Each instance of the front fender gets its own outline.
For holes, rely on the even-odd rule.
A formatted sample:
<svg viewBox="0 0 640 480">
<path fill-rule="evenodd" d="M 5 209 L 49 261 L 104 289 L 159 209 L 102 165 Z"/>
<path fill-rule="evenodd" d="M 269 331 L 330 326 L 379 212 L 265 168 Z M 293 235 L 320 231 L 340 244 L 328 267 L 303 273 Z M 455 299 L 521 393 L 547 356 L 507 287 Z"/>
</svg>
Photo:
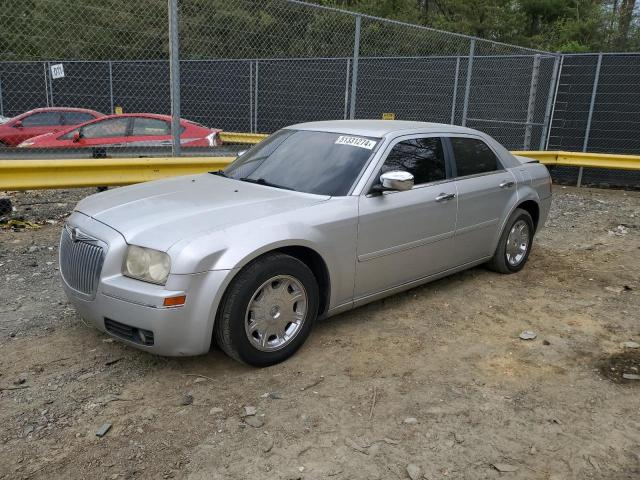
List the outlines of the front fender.
<svg viewBox="0 0 640 480">
<path fill-rule="evenodd" d="M 232 270 L 237 272 L 254 259 L 271 251 L 287 247 L 306 247 L 316 252 L 323 260 L 327 268 L 331 285 L 331 307 L 352 299 L 355 264 L 355 255 L 357 236 L 357 197 L 341 197 L 330 200 L 330 202 L 309 207 L 300 215 L 283 214 L 229 227 L 223 230 L 206 233 L 194 239 L 181 241 L 172 246 L 168 252 L 172 259 L 172 273 L 189 274 L 212 270 Z"/>
</svg>

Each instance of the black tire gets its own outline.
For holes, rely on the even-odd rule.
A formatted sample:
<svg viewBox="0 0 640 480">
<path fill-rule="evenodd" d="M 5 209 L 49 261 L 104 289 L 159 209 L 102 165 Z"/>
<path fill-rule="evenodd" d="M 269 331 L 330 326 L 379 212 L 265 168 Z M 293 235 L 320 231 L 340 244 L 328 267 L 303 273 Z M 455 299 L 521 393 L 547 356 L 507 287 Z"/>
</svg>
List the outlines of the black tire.
<svg viewBox="0 0 640 480">
<path fill-rule="evenodd" d="M 319 290 L 315 276 L 306 264 L 291 256 L 280 253 L 272 253 L 259 258 L 244 267 L 231 282 L 224 295 L 218 310 L 214 332 L 215 340 L 220 348 L 229 356 L 241 362 L 258 367 L 264 367 L 280 363 L 295 353 L 308 337 L 318 314 Z M 289 275 L 302 283 L 307 294 L 307 307 L 305 317 L 300 329 L 293 339 L 279 350 L 267 352 L 259 350 L 251 344 L 245 331 L 247 309 L 253 295 L 262 284 L 277 275 Z"/>
<path fill-rule="evenodd" d="M 487 267 L 494 271 L 505 274 L 510 274 L 515 273 L 521 270 L 527 262 L 531 249 L 535 232 L 533 221 L 531 215 L 523 209 L 517 208 L 509 218 L 501 235 L 494 255 L 491 260 L 487 263 Z M 524 256 L 517 265 L 513 265 L 507 261 L 507 240 L 510 232 L 514 225 L 521 220 L 526 222 L 529 229 L 529 236 L 528 245 Z"/>
</svg>

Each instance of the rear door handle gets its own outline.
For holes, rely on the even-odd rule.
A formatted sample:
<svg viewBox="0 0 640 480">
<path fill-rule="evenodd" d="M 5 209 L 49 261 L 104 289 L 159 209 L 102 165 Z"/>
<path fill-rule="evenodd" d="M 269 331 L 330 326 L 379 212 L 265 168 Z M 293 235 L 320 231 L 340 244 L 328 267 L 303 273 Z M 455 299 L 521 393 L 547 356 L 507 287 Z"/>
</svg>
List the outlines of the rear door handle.
<svg viewBox="0 0 640 480">
<path fill-rule="evenodd" d="M 440 202 L 452 199 L 456 197 L 456 194 L 454 193 L 441 193 L 435 198 L 436 202 Z"/>
<path fill-rule="evenodd" d="M 509 188 L 513 186 L 514 186 L 515 182 L 510 180 L 503 180 L 499 185 L 500 188 Z"/>
</svg>

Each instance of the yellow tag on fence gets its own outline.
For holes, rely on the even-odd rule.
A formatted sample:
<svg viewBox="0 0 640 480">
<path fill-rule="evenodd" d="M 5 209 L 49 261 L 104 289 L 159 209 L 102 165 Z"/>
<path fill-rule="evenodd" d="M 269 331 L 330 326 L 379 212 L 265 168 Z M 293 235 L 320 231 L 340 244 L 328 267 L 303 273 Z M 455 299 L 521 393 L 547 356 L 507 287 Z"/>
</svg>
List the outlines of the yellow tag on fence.
<svg viewBox="0 0 640 480">
<path fill-rule="evenodd" d="M 120 106 L 115 106 L 114 111 L 115 114 L 119 115 L 123 114 L 123 108 Z"/>
<path fill-rule="evenodd" d="M 385 120 L 395 120 L 395 113 L 391 112 L 387 113 L 382 113 L 382 119 Z"/>
</svg>

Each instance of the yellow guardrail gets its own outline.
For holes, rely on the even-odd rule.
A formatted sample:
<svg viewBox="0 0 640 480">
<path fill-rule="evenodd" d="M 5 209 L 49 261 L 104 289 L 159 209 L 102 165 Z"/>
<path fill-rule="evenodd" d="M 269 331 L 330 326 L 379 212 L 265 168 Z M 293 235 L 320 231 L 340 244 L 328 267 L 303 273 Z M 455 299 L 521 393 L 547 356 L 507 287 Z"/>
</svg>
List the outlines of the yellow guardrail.
<svg viewBox="0 0 640 480">
<path fill-rule="evenodd" d="M 234 159 L 230 157 L 154 157 L 148 158 L 69 159 L 57 160 L 0 160 L 0 191 L 122 185 L 138 183 L 173 176 L 206 172 L 223 168 Z M 612 169 L 640 170 L 640 156 L 581 153 L 554 151 L 513 151 L 515 155 L 523 156 L 539 160 L 542 164 L 581 167 L 592 167 Z"/>
<path fill-rule="evenodd" d="M 151 158 L 72 159 L 56 160 L 0 160 L 0 190 L 20 190 L 125 185 L 143 182 L 167 177 L 205 172 L 223 168 L 233 159 L 226 157 L 171 157 L 165 158 L 155 157 Z"/>
<path fill-rule="evenodd" d="M 546 165 L 599 168 L 610 169 L 640 170 L 640 155 L 630 155 L 608 154 L 574 152 L 556 151 L 512 151 L 514 155 L 524 156 L 535 159 Z"/>
<path fill-rule="evenodd" d="M 219 136 L 224 143 L 252 144 L 259 142 L 268 136 L 267 134 L 249 133 L 224 132 L 220 132 Z"/>
</svg>

